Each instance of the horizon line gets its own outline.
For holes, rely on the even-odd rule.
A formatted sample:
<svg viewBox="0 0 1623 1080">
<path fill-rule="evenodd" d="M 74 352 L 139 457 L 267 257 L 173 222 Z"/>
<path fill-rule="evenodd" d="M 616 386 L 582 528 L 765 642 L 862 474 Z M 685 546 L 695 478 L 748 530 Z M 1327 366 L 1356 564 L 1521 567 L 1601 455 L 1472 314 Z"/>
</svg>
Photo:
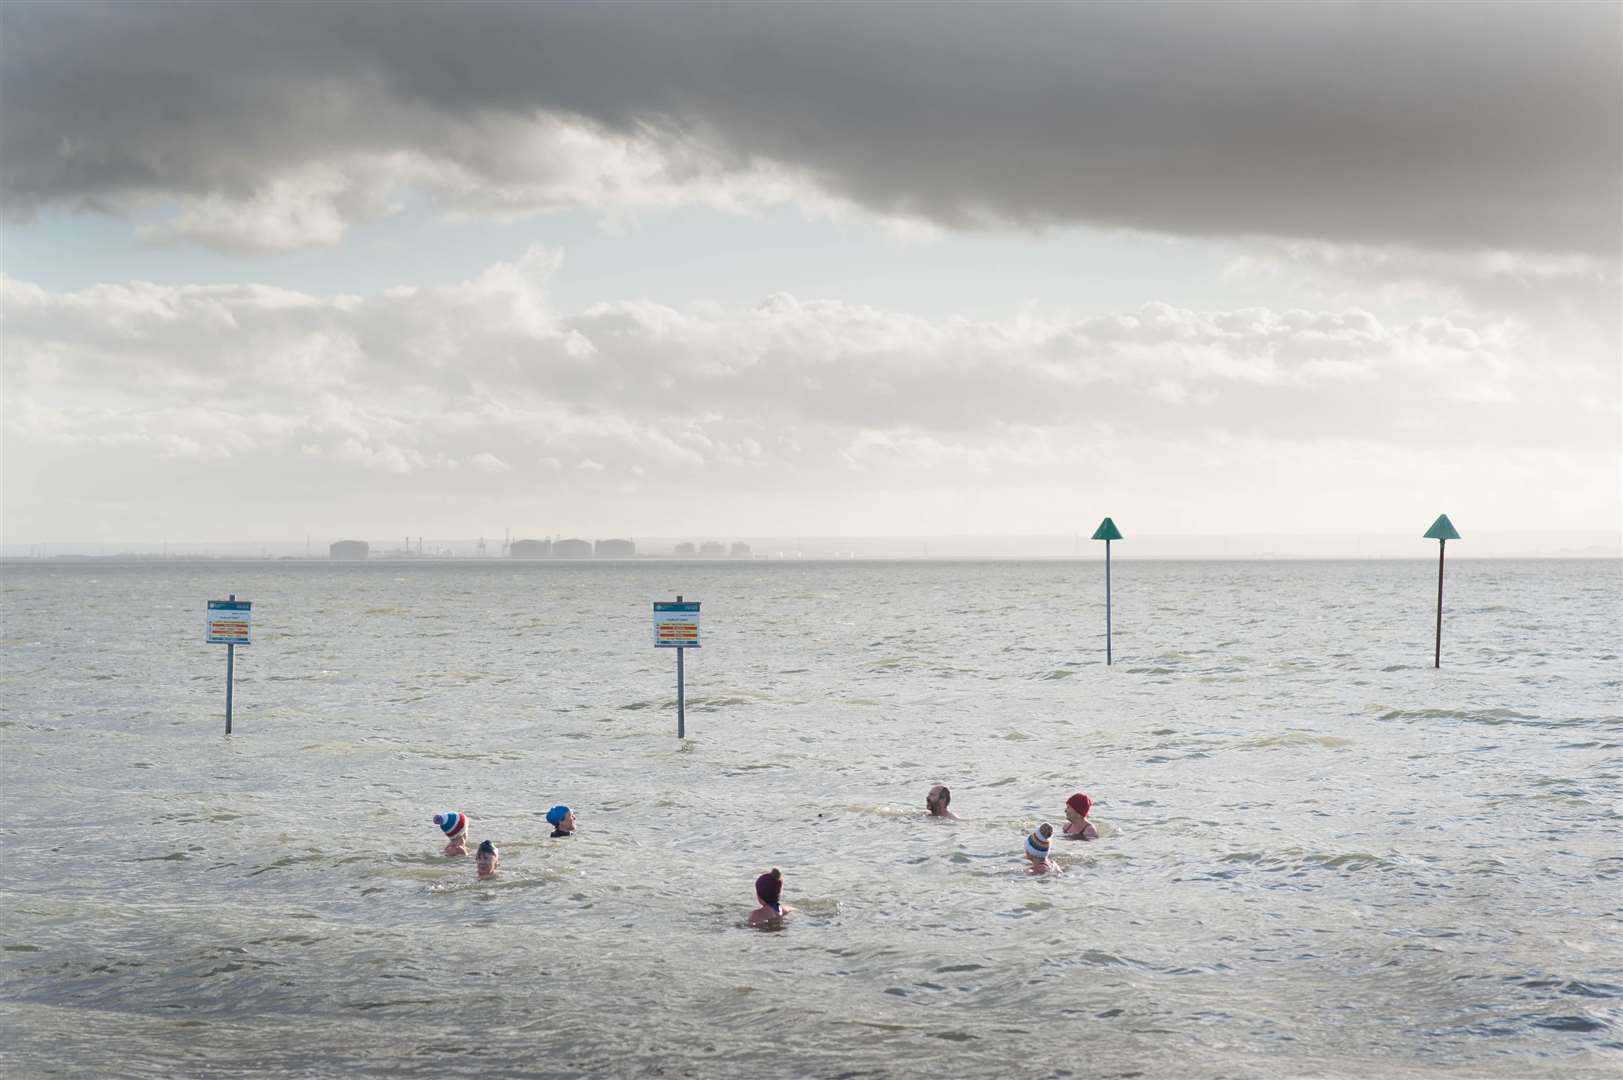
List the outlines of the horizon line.
<svg viewBox="0 0 1623 1080">
<path fill-rule="evenodd" d="M 634 542 L 754 541 L 843 542 L 856 540 L 885 542 L 966 541 L 1073 541 L 1085 537 L 1086 530 L 1058 532 L 814 533 L 753 533 L 737 532 L 639 533 L 569 534 L 559 531 L 541 534 L 508 533 L 508 542 L 531 539 L 628 540 Z M 160 538 L 0 540 L 0 548 L 91 545 L 191 546 L 272 544 L 288 546 L 360 540 L 369 544 L 375 541 L 364 535 L 345 534 L 318 541 L 313 533 L 306 538 Z M 1187 540 L 1284 539 L 1409 539 L 1408 531 L 1298 531 L 1262 530 L 1223 532 L 1130 532 L 1117 542 Z M 1586 529 L 1484 529 L 1468 531 L 1460 540 L 1467 541 L 1472 537 L 1561 537 L 1614 538 L 1623 543 L 1623 529 Z M 503 543 L 500 538 L 487 534 L 434 535 L 412 533 L 409 540 L 442 543 Z M 408 539 L 405 534 L 392 534 L 382 543 Z M 1425 539 L 1418 530 L 1412 536 Z"/>
</svg>

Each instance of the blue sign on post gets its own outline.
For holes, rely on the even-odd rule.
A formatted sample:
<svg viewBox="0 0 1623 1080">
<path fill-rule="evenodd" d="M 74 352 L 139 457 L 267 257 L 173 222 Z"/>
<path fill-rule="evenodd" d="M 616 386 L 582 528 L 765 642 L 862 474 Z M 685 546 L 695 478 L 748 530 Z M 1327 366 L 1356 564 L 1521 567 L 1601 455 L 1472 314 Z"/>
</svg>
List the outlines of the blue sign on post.
<svg viewBox="0 0 1623 1080">
<path fill-rule="evenodd" d="M 251 602 L 233 600 L 211 600 L 207 602 L 206 633 L 206 643 L 224 643 L 230 645 L 247 645 L 251 643 Z"/>
<path fill-rule="evenodd" d="M 656 647 L 685 648 L 700 648 L 699 626 L 700 618 L 700 602 L 672 602 L 657 602 L 653 603 L 655 640 Z"/>
<path fill-rule="evenodd" d="M 686 602 L 679 594 L 675 602 L 653 602 L 654 642 L 656 647 L 676 648 L 677 652 L 677 676 L 678 738 L 685 738 L 685 698 L 684 657 L 686 649 L 700 647 L 699 625 L 700 619 L 700 602 Z"/>
<path fill-rule="evenodd" d="M 237 601 L 234 593 L 226 600 L 208 600 L 205 633 L 207 643 L 225 643 L 228 647 L 227 685 L 226 692 L 226 734 L 232 734 L 232 722 L 234 667 L 234 650 L 237 645 L 251 645 L 251 601 Z"/>
</svg>

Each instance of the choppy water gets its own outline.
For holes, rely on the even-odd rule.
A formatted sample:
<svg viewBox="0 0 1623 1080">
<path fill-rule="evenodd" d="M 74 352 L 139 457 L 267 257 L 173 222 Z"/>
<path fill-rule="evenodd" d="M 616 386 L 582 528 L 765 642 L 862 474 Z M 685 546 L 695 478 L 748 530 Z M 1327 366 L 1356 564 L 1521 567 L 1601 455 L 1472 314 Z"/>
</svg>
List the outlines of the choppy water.
<svg viewBox="0 0 1623 1080">
<path fill-rule="evenodd" d="M 1442 671 L 1431 669 L 1435 563 L 1117 563 L 1115 667 L 1104 668 L 1098 563 L 18 565 L 3 568 L 0 1069 L 7 1075 L 993 1076 L 1616 1075 L 1622 1064 L 1623 575 L 1617 562 L 1474 562 L 1451 563 Z M 649 603 L 679 592 L 704 602 L 705 646 L 689 660 L 688 743 L 674 740 L 674 656 L 650 647 Z M 1064 876 L 1032 879 L 1019 872 L 1022 834 L 1079 786 L 1095 795 L 1101 842 L 1055 844 Z M 236 735 L 222 736 L 224 648 L 200 643 L 203 600 L 231 591 L 254 601 L 255 645 L 238 651 Z M 505 854 L 500 879 L 476 884 L 469 862 L 447 863 L 429 816 L 460 808 Z M 799 913 L 781 933 L 744 930 L 754 875 L 778 864 Z M 921 802 L 931 782 L 950 783 L 960 824 L 926 821 Z M 541 813 L 556 800 L 578 808 L 580 835 L 549 842 Z"/>
</svg>

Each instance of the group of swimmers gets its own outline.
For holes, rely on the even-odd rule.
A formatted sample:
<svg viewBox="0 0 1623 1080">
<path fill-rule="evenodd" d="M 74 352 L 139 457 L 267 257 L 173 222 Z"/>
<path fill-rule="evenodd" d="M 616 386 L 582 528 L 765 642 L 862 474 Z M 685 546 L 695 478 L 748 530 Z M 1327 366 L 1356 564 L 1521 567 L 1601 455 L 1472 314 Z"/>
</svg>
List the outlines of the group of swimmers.
<svg viewBox="0 0 1623 1080">
<path fill-rule="evenodd" d="M 1063 872 L 1061 866 L 1049 857 L 1050 843 L 1055 835 L 1052 824 L 1043 821 L 1027 836 L 1024 848 L 1028 872 L 1036 874 Z M 1092 806 L 1092 799 L 1085 792 L 1076 792 L 1067 799 L 1064 808 L 1066 823 L 1060 836 L 1067 839 L 1086 840 L 1098 839 L 1097 828 L 1088 819 Z M 930 816 L 954 820 L 959 818 L 950 810 L 951 792 L 945 785 L 935 785 L 926 795 L 926 809 Z"/>
<path fill-rule="evenodd" d="M 779 925 L 793 908 L 782 902 L 783 874 L 775 867 L 755 880 L 755 891 L 760 906 L 749 914 L 748 925 L 754 927 Z M 1051 823 L 1042 822 L 1026 836 L 1024 847 L 1027 872 L 1033 874 L 1061 873 L 1062 867 L 1050 858 L 1050 845 L 1056 834 Z M 1098 839 L 1098 831 L 1089 818 L 1093 802 L 1085 792 L 1076 792 L 1067 799 L 1064 808 L 1066 823 L 1058 835 L 1064 839 L 1089 840 Z M 449 857 L 464 857 L 469 854 L 467 845 L 469 820 L 466 814 L 455 811 L 434 815 L 433 822 L 449 840 L 443 854 Z M 548 809 L 544 819 L 554 828 L 550 838 L 571 837 L 575 830 L 575 816 L 570 806 L 559 804 Z M 926 795 L 926 810 L 930 817 L 960 820 L 950 809 L 951 793 L 946 785 L 934 785 Z M 480 841 L 475 853 L 477 878 L 484 879 L 495 876 L 501 856 L 492 840 Z"/>
<path fill-rule="evenodd" d="M 464 857 L 468 855 L 468 828 L 471 821 L 465 813 L 451 811 L 433 816 L 433 824 L 441 829 L 448 842 L 443 853 L 446 857 Z M 553 828 L 550 838 L 563 838 L 572 836 L 575 830 L 575 816 L 572 809 L 566 805 L 558 804 L 548 810 L 545 819 Z M 476 874 L 479 879 L 494 877 L 500 862 L 500 853 L 492 841 L 487 839 L 480 842 L 475 853 Z"/>
</svg>

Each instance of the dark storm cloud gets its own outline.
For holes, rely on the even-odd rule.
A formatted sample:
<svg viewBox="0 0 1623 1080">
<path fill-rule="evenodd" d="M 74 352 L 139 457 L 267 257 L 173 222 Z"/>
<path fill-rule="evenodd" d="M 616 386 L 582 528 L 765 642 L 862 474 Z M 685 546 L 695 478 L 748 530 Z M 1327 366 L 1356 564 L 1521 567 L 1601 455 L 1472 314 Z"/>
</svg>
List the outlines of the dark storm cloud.
<svg viewBox="0 0 1623 1080">
<path fill-rule="evenodd" d="M 1083 222 L 1187 234 L 1265 234 L 1363 242 L 1618 253 L 1622 112 L 1619 5 L 853 5 L 11 4 L 2 7 L 0 182 L 7 211 L 24 215 L 46 205 L 122 205 L 139 196 L 248 198 L 287 171 L 362 154 L 409 154 L 453 167 L 493 189 L 518 185 L 545 163 L 508 151 L 511 123 L 558 115 L 632 137 L 672 132 L 704 145 L 707 169 L 779 161 L 829 192 L 881 212 L 924 217 L 949 226 Z"/>
</svg>

